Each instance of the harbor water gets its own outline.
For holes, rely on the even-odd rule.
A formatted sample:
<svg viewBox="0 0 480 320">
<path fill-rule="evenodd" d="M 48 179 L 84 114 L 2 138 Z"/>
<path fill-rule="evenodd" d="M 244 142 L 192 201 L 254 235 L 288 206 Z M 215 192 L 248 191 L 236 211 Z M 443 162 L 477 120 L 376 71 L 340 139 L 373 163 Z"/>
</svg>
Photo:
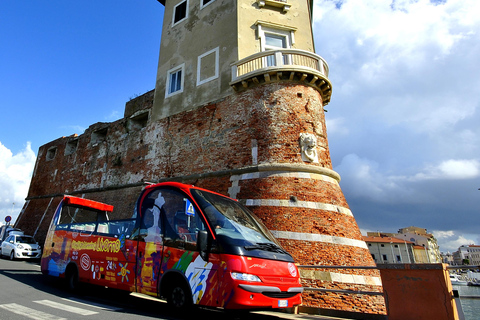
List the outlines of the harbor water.
<svg viewBox="0 0 480 320">
<path fill-rule="evenodd" d="M 458 291 L 460 298 L 460 300 L 464 314 L 466 320 L 476 320 L 480 319 L 480 286 L 472 286 L 456 285 L 452 285 L 453 289 Z M 469 298 L 471 297 L 478 297 L 476 298 Z"/>
</svg>

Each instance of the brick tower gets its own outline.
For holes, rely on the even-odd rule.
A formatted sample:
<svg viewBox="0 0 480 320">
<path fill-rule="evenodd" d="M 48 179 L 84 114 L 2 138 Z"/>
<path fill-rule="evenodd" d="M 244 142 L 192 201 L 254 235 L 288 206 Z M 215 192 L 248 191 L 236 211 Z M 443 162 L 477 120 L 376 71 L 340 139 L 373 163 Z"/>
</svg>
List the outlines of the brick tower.
<svg viewBox="0 0 480 320">
<path fill-rule="evenodd" d="M 203 154 L 198 166 L 205 166 L 206 154 L 221 152 L 221 158 L 211 160 L 229 171 L 228 194 L 249 206 L 266 224 L 301 265 L 375 266 L 368 249 L 339 186 L 340 177 L 332 168 L 328 145 L 323 107 L 329 103 L 332 94 L 327 63 L 315 53 L 311 22 L 313 0 L 166 0 L 162 39 L 152 115 L 154 121 L 206 105 L 213 109 L 212 115 L 219 123 L 230 122 L 219 134 L 225 138 L 217 145 L 218 151 L 193 148 L 192 154 Z M 314 272 L 307 269 L 303 272 L 305 284 L 312 287 L 381 291 L 381 282 L 378 273 L 343 269 L 318 269 Z M 383 302 L 370 297 L 360 297 L 364 304 L 354 301 L 357 297 L 311 292 L 304 295 L 304 305 L 356 311 L 380 312 Z"/>
<path fill-rule="evenodd" d="M 175 180 L 190 183 L 228 195 L 244 203 L 263 221 L 300 265 L 322 265 L 323 269 L 301 268 L 303 285 L 308 287 L 382 292 L 382 286 L 377 270 L 347 269 L 342 267 L 376 266 L 371 256 L 339 185 L 340 177 L 332 168 L 329 152 L 323 107 L 330 101 L 332 91 L 327 63 L 315 53 L 311 26 L 312 0 L 159 0 L 165 9 L 159 62 L 155 90 L 126 103 L 124 118 L 112 123 L 97 123 L 78 136 L 63 137 L 40 147 L 35 170 L 26 203 L 16 225 L 42 239 L 57 203 L 63 193 L 76 194 L 114 205 L 117 210 L 131 210 L 143 181 Z M 355 312 L 385 313 L 385 303 L 381 296 L 356 295 L 331 292 L 306 291 L 303 296 L 304 306 Z"/>
</svg>

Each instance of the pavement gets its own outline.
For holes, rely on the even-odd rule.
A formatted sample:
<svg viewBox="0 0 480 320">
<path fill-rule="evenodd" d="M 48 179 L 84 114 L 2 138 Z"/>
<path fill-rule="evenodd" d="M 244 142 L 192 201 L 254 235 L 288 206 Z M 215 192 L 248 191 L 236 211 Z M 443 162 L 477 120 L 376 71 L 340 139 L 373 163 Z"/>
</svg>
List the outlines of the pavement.
<svg viewBox="0 0 480 320">
<path fill-rule="evenodd" d="M 312 314 L 302 313 L 295 314 L 280 310 L 276 311 L 250 311 L 246 313 L 239 310 L 232 310 L 228 312 L 228 318 L 235 320 L 247 319 L 250 320 L 353 320 L 353 318 L 333 317 L 329 316 Z M 130 295 L 144 299 L 149 300 L 166 302 L 158 298 L 138 293 L 130 293 Z M 208 308 L 209 312 L 214 312 L 209 314 L 211 320 L 217 319 L 215 315 L 215 311 L 222 313 L 221 309 L 214 309 Z M 202 310 L 201 306 L 199 310 Z M 203 316 L 198 317 L 202 318 Z"/>
<path fill-rule="evenodd" d="M 264 311 L 259 311 L 255 312 L 250 313 L 257 314 L 272 317 L 272 318 L 276 317 L 277 319 L 294 320 L 302 320 L 300 319 L 309 320 L 352 320 L 349 318 L 342 318 L 334 317 L 319 315 L 308 314 L 304 313 L 294 314 L 284 312 Z"/>
</svg>

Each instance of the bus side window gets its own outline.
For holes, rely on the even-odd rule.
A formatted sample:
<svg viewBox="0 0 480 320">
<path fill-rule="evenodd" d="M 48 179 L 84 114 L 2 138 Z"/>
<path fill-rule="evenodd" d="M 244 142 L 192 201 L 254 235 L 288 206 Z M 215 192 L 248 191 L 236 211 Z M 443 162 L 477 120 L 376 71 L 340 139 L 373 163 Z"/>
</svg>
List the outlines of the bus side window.
<svg viewBox="0 0 480 320">
<path fill-rule="evenodd" d="M 77 223 L 73 224 L 70 226 L 71 230 L 83 231 L 89 233 L 93 233 L 93 232 L 95 229 L 95 223 L 91 222 L 89 223 Z"/>
<path fill-rule="evenodd" d="M 148 194 L 141 204 L 141 220 L 138 240 L 143 241 L 157 241 L 160 239 L 162 232 L 161 233 L 162 227 L 162 217 L 163 211 L 162 207 L 164 202 L 164 200 L 161 194 L 158 190 L 154 190 Z"/>
<path fill-rule="evenodd" d="M 130 220 L 125 220 L 109 221 L 108 224 L 109 233 L 118 238 L 122 235 L 124 235 L 128 239 L 130 238 L 133 232 L 135 223 L 135 220 L 129 219 Z"/>
<path fill-rule="evenodd" d="M 118 238 L 123 235 L 124 235 L 126 239 L 130 239 L 134 231 L 135 221 L 136 220 L 130 219 L 126 220 L 115 220 L 98 222 L 97 230 L 97 234 L 112 237 Z"/>
<path fill-rule="evenodd" d="M 56 230 L 64 230 L 69 228 L 69 226 L 73 219 L 74 213 L 76 209 L 76 208 L 68 206 L 69 205 L 64 205 L 61 210 L 59 220 L 58 218 L 57 224 L 55 227 Z"/>
<path fill-rule="evenodd" d="M 109 227 L 108 222 L 99 222 L 97 228 L 97 233 L 104 234 L 109 234 Z"/>
<path fill-rule="evenodd" d="M 191 201 L 183 194 L 177 191 L 162 188 L 161 193 L 166 203 L 162 206 L 162 210 L 165 214 L 164 220 L 165 240 L 168 246 L 183 248 L 189 250 L 196 250 L 197 232 L 200 230 L 205 230 L 205 227 Z"/>
</svg>

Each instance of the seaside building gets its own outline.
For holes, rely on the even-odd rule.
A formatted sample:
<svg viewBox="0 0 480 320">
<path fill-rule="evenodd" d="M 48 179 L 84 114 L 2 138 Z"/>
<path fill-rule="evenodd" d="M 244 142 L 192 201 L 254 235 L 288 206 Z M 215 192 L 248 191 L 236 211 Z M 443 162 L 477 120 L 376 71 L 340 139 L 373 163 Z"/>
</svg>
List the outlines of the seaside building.
<svg viewBox="0 0 480 320">
<path fill-rule="evenodd" d="M 368 237 L 389 237 L 401 240 L 402 241 L 407 241 L 412 244 L 411 251 L 413 255 L 412 263 L 442 263 L 442 258 L 437 241 L 432 234 L 427 233 L 427 229 L 412 226 L 410 227 L 398 229 L 398 233 L 370 232 L 366 233 Z"/>
<path fill-rule="evenodd" d="M 414 248 L 417 253 L 417 257 L 425 263 L 441 263 L 442 261 L 440 252 L 438 244 L 433 234 L 427 233 L 427 229 L 412 226 L 405 228 L 399 229 L 398 233 L 396 237 L 414 242 L 417 246 L 421 246 L 423 248 Z M 420 252 L 423 250 L 423 254 Z"/>
<path fill-rule="evenodd" d="M 441 254 L 442 262 L 450 265 L 454 265 L 455 263 L 454 261 L 454 257 L 452 253 L 450 252 L 443 253 L 443 251 Z"/>
<path fill-rule="evenodd" d="M 453 253 L 453 258 L 455 266 L 456 265 L 480 265 L 480 245 L 463 245 L 459 247 L 457 251 Z"/>
<path fill-rule="evenodd" d="M 413 251 L 414 243 L 407 241 L 398 239 L 393 237 L 383 236 L 364 236 L 363 238 L 367 245 L 374 261 L 378 264 L 384 263 L 385 264 L 408 263 L 414 263 L 416 262 Z"/>
</svg>

